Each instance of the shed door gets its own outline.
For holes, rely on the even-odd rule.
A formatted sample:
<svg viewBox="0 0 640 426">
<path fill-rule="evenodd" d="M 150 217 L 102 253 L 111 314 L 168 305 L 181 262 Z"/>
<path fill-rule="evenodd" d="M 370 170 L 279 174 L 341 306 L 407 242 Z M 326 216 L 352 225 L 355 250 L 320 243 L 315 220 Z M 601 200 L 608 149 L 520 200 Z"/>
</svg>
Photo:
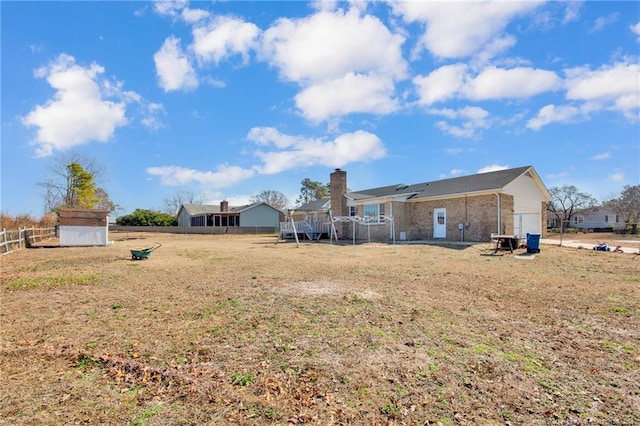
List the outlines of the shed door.
<svg viewBox="0 0 640 426">
<path fill-rule="evenodd" d="M 446 238 L 446 208 L 439 208 L 434 210 L 434 221 L 433 234 L 433 238 Z"/>
</svg>

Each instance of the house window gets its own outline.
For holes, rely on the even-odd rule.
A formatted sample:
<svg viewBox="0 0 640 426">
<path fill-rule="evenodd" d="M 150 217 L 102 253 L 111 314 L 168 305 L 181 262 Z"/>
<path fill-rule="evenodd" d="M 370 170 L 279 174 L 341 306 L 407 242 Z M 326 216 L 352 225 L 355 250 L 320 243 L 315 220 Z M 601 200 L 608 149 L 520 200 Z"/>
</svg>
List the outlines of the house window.
<svg viewBox="0 0 640 426">
<path fill-rule="evenodd" d="M 584 221 L 584 216 L 582 215 L 577 215 L 575 216 L 574 217 L 574 224 L 582 224 Z"/>
<path fill-rule="evenodd" d="M 615 215 L 608 216 L 610 215 L 605 215 L 605 223 L 619 223 L 619 216 L 617 215 L 613 216 Z"/>
<path fill-rule="evenodd" d="M 312 215 L 312 220 L 314 223 L 318 222 L 318 214 L 317 212 L 313 212 Z"/>
<path fill-rule="evenodd" d="M 349 206 L 349 216 L 352 217 L 356 216 L 356 206 Z"/>
<path fill-rule="evenodd" d="M 363 212 L 364 217 L 367 218 L 368 222 L 373 224 L 380 223 L 384 223 L 385 221 L 384 214 L 385 216 L 385 208 L 384 204 L 365 204 Z"/>
</svg>

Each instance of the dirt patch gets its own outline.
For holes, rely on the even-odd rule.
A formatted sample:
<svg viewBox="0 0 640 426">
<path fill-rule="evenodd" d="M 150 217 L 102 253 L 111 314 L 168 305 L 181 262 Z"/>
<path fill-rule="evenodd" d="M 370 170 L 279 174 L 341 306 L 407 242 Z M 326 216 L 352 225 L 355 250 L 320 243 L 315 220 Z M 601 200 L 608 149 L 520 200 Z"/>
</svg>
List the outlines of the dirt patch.
<svg viewBox="0 0 640 426">
<path fill-rule="evenodd" d="M 103 247 L 24 249 L 2 257 L 2 341 L 0 345 L 0 417 L 9 424 L 348 424 L 378 425 L 451 424 L 638 424 L 640 417 L 640 260 L 639 256 L 548 246 L 526 262 L 506 252 L 494 257 L 488 243 L 455 250 L 431 245 L 331 245 L 323 243 L 278 243 L 274 236 L 230 236 L 111 233 L 114 244 Z M 130 250 L 147 247 L 162 243 L 146 260 L 132 260 Z"/>
<path fill-rule="evenodd" d="M 286 286 L 282 290 L 286 293 L 293 295 L 302 297 L 307 296 L 324 296 L 347 295 L 351 295 L 365 299 L 376 299 L 381 297 L 381 295 L 370 289 L 354 289 L 350 287 L 349 283 L 339 283 L 323 280 L 315 280 L 313 281 L 296 282 Z"/>
</svg>

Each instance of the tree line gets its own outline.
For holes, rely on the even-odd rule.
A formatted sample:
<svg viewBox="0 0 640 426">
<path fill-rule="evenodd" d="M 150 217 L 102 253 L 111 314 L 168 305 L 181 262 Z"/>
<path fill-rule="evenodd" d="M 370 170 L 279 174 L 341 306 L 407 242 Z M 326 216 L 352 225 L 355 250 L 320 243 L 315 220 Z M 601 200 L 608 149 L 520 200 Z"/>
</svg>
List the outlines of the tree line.
<svg viewBox="0 0 640 426">
<path fill-rule="evenodd" d="M 105 174 L 104 169 L 91 159 L 75 152 L 58 157 L 51 165 L 49 171 L 49 179 L 38 184 L 43 191 L 43 200 L 45 215 L 52 213 L 58 214 L 61 208 L 100 208 L 112 213 L 120 209 L 104 188 Z M 572 185 L 550 188 L 551 200 L 548 205 L 548 212 L 566 227 L 575 216 L 597 206 L 601 206 L 617 214 L 633 233 L 638 233 L 637 227 L 640 220 L 640 185 L 626 185 L 618 197 L 613 197 L 599 204 L 594 197 Z M 191 191 L 178 191 L 163 199 L 163 211 L 137 208 L 130 214 L 118 217 L 115 223 L 122 225 L 177 226 L 177 213 L 182 204 L 205 204 L 205 196 Z M 281 211 L 294 207 L 298 207 L 313 201 L 330 197 L 330 183 L 324 183 L 306 178 L 300 182 L 300 192 L 293 206 L 282 192 L 275 190 L 265 190 L 251 197 L 250 203 L 265 203 Z"/>
</svg>

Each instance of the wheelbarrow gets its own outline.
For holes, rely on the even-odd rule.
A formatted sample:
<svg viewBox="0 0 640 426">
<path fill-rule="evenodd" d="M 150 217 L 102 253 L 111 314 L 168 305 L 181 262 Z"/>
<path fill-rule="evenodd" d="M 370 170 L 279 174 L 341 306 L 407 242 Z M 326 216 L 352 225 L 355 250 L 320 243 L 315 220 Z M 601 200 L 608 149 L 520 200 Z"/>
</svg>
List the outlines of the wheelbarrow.
<svg viewBox="0 0 640 426">
<path fill-rule="evenodd" d="M 160 243 L 156 243 L 152 246 L 147 248 L 130 250 L 132 257 L 133 260 L 139 260 L 146 259 L 150 256 L 153 251 L 162 246 L 161 245 Z"/>
</svg>

